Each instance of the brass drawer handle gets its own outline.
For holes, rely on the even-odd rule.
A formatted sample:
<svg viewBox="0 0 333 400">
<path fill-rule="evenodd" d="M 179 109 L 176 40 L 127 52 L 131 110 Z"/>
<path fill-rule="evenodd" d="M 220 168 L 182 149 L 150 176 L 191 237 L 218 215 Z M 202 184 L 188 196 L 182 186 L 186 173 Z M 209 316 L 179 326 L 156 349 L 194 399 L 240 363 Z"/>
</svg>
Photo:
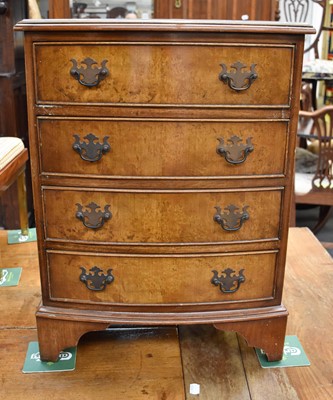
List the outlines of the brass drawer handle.
<svg viewBox="0 0 333 400">
<path fill-rule="evenodd" d="M 77 60 L 73 59 L 70 60 L 73 65 L 70 71 L 71 76 L 75 79 L 82 85 L 90 88 L 96 86 L 104 79 L 109 75 L 109 71 L 106 66 L 107 60 L 103 60 L 101 63 L 101 67 L 97 67 L 97 62 L 91 58 L 88 57 L 83 60 L 79 68 Z M 82 64 L 86 65 L 86 67 L 83 67 Z"/>
<path fill-rule="evenodd" d="M 224 208 L 223 213 L 220 206 L 216 206 L 215 209 L 217 210 L 214 216 L 214 221 L 218 223 L 225 231 L 238 231 L 242 226 L 244 222 L 250 218 L 249 214 L 247 210 L 249 206 L 244 206 L 241 212 L 237 211 L 240 209 L 236 206 L 231 204 Z"/>
<path fill-rule="evenodd" d="M 180 0 L 175 0 L 175 8 L 179 9 L 180 8 L 182 7 L 182 1 Z"/>
<path fill-rule="evenodd" d="M 84 267 L 80 267 L 81 271 L 82 271 L 79 278 L 81 282 L 83 282 L 89 290 L 96 291 L 101 291 L 105 289 L 106 285 L 110 284 L 114 281 L 114 277 L 112 274 L 112 269 L 108 269 L 106 275 L 103 272 L 99 267 L 95 266 L 90 269 L 88 275 Z"/>
<path fill-rule="evenodd" d="M 95 162 L 100 160 L 104 154 L 110 151 L 111 147 L 107 141 L 110 136 L 105 136 L 103 139 L 103 143 L 96 142 L 98 143 L 94 142 L 100 139 L 91 133 L 90 133 L 84 137 L 85 141 L 80 142 L 80 136 L 76 134 L 72 136 L 76 139 L 72 146 L 73 150 L 77 152 L 80 156 L 82 160 L 91 162 Z"/>
<path fill-rule="evenodd" d="M 236 165 L 244 162 L 247 158 L 247 157 L 254 149 L 252 142 L 251 143 L 252 138 L 250 137 L 246 139 L 246 144 L 242 143 L 242 139 L 235 135 L 227 139 L 227 144 L 226 145 L 223 138 L 218 138 L 220 143 L 217 147 L 216 150 L 218 154 L 225 158 L 228 163 Z"/>
<path fill-rule="evenodd" d="M 241 71 L 248 66 L 238 61 L 230 66 L 234 71 L 227 72 L 227 66 L 224 64 L 220 64 L 222 70 L 219 75 L 219 79 L 226 84 L 232 89 L 236 91 L 242 91 L 248 89 L 252 84 L 259 76 L 255 70 L 256 64 L 252 64 L 249 71 Z"/>
<path fill-rule="evenodd" d="M 100 206 L 93 202 L 92 202 L 86 206 L 86 209 L 84 212 L 82 204 L 76 203 L 77 209 L 75 216 L 81 221 L 82 221 L 84 226 L 91 229 L 97 229 L 102 227 L 106 221 L 112 218 L 112 214 L 109 209 L 110 205 L 105 205 L 104 211 L 98 210 Z M 86 210 L 90 209 L 90 211 Z"/>
<path fill-rule="evenodd" d="M 235 271 L 230 268 L 226 268 L 228 269 L 223 270 L 220 277 L 219 278 L 218 273 L 216 270 L 212 270 L 213 274 L 214 274 L 212 280 L 211 278 L 211 283 L 216 286 L 219 286 L 222 293 L 232 293 L 236 292 L 239 288 L 241 283 L 245 282 L 245 276 L 243 275 L 244 269 L 241 269 L 238 274 L 236 276 Z"/>
</svg>

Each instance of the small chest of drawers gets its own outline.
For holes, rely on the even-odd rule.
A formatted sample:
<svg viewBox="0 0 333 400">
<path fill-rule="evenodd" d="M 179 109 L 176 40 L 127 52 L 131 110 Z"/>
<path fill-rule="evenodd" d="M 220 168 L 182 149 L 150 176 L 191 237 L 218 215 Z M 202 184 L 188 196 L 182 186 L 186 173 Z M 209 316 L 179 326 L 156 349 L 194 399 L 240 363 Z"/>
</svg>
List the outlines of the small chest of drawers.
<svg viewBox="0 0 333 400">
<path fill-rule="evenodd" d="M 23 21 L 15 28 L 25 31 L 26 66 L 28 87 L 30 144 L 42 290 L 42 303 L 36 313 L 41 357 L 45 360 L 55 360 L 62 349 L 76 344 L 82 334 L 116 325 L 214 324 L 217 329 L 238 331 L 249 344 L 264 349 L 270 361 L 282 358 L 287 312 L 281 301 L 283 285 L 298 109 L 304 34 L 313 32 L 309 27 L 271 24 L 212 21 L 75 21 L 55 20 L 51 21 Z"/>
</svg>

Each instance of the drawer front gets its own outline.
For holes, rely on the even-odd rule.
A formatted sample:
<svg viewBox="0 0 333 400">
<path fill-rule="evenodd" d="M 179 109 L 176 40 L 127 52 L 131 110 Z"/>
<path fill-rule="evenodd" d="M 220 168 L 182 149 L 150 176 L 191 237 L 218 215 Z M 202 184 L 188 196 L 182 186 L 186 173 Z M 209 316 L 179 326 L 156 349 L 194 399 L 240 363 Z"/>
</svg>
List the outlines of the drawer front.
<svg viewBox="0 0 333 400">
<path fill-rule="evenodd" d="M 187 256 L 161 256 L 157 257 L 147 256 L 120 256 L 54 252 L 50 251 L 47 255 L 48 261 L 48 271 L 51 299 L 72 302 L 131 304 L 147 304 L 207 303 L 211 302 L 226 303 L 243 301 L 268 299 L 274 297 L 274 281 L 277 257 L 277 252 L 260 252 L 254 253 L 195 257 Z M 215 284 L 211 281 L 216 277 Z"/>
<path fill-rule="evenodd" d="M 48 187 L 43 190 L 44 205 L 45 235 L 47 239 L 78 241 L 80 242 L 145 244 L 196 243 L 228 242 L 248 240 L 260 240 L 275 239 L 279 237 L 279 224 L 282 189 L 247 189 L 236 191 L 221 190 L 189 191 L 155 191 L 145 192 L 137 190 L 132 191 L 52 188 Z"/>
<path fill-rule="evenodd" d="M 162 177 L 173 176 L 179 177 L 204 176 L 222 177 L 283 175 L 285 170 L 285 156 L 287 144 L 288 123 L 281 121 L 272 122 L 262 121 L 210 121 L 200 122 L 191 120 L 183 121 L 156 120 L 72 119 L 38 119 L 41 166 L 43 173 L 84 175 Z"/>
<path fill-rule="evenodd" d="M 218 106 L 222 105 L 281 106 L 289 106 L 290 102 L 292 67 L 294 47 L 290 45 L 240 44 L 137 43 L 106 43 L 102 42 L 97 45 L 85 43 L 69 43 L 53 44 L 35 43 L 34 50 L 37 81 L 36 92 L 37 103 L 110 103 L 118 105 L 205 105 Z M 221 73 L 225 75 L 228 83 L 228 76 L 233 78 L 230 85 L 219 79 Z M 249 79 L 254 74 L 258 77 L 250 84 Z M 281 63 L 283 59 L 283 68 L 277 68 Z"/>
</svg>

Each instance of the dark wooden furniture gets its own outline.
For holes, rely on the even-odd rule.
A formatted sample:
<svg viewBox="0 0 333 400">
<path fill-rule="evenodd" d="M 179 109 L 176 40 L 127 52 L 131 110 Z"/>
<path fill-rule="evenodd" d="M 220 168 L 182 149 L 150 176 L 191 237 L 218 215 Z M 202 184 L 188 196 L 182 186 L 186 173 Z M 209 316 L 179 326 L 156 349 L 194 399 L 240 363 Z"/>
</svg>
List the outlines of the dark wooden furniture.
<svg viewBox="0 0 333 400">
<path fill-rule="evenodd" d="M 49 7 L 49 13 L 48 17 L 52 19 L 53 18 L 71 18 L 70 0 L 50 0 L 48 1 Z"/>
<path fill-rule="evenodd" d="M 313 32 L 312 28 L 270 24 L 221 23 L 210 21 L 97 21 L 44 20 L 36 22 L 23 21 L 16 28 L 25 31 L 25 48 L 27 60 L 31 150 L 43 299 L 36 315 L 42 359 L 55 360 L 62 348 L 74 345 L 84 332 L 103 329 L 116 324 L 162 325 L 175 324 L 213 324 L 218 329 L 239 331 L 251 345 L 263 348 L 271 361 L 281 358 L 288 310 L 281 304 L 292 183 L 301 73 L 304 34 Z"/>
<path fill-rule="evenodd" d="M 154 0 L 154 18 L 158 18 L 211 19 L 236 20 L 238 19 L 263 20 L 279 20 L 280 16 L 279 7 L 279 0 L 202 0 L 198 1 L 194 0 Z M 49 0 L 49 18 L 71 18 L 71 11 L 69 5 L 69 0 Z"/>
<path fill-rule="evenodd" d="M 17 0 L 0 2 L 0 137 L 15 136 L 21 138 L 24 142 L 25 146 L 28 147 L 28 137 L 24 67 L 23 36 L 21 32 L 13 33 L 13 27 L 17 21 L 27 17 L 27 7 L 25 1 Z M 9 229 L 17 229 L 20 225 L 19 209 L 16 185 L 12 185 L 1 197 L 0 202 L 0 226 Z M 27 173 L 28 208 L 32 221 L 33 217 L 30 172 L 30 170 L 28 166 Z"/>
<path fill-rule="evenodd" d="M 218 1 L 206 0 L 199 1 L 193 0 L 154 0 L 154 17 L 158 18 L 211 19 L 234 20 L 248 19 L 253 20 L 279 20 L 279 2 L 276 0 L 216 0 Z"/>
</svg>

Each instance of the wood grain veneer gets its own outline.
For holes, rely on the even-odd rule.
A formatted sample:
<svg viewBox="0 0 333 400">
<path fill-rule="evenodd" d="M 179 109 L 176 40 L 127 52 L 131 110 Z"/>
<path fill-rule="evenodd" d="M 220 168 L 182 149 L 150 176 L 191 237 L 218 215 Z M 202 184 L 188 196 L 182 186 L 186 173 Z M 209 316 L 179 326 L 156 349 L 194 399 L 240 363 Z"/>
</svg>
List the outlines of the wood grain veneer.
<svg viewBox="0 0 333 400">
<path fill-rule="evenodd" d="M 41 355 L 44 360 L 55 360 L 62 348 L 75 345 L 84 332 L 104 329 L 113 324 L 145 325 L 210 324 L 221 330 L 235 330 L 242 334 L 250 345 L 263 348 L 270 360 L 281 359 L 288 312 L 281 303 L 283 285 L 299 100 L 304 34 L 314 32 L 310 27 L 274 23 L 203 21 L 124 21 L 30 20 L 19 23 L 17 29 L 25 31 L 26 68 L 28 79 L 31 155 L 43 301 L 36 314 Z M 95 134 L 94 144 L 101 143 L 108 136 L 107 151 L 97 160 L 84 161 L 78 153 L 88 145 L 88 134 Z M 109 70 L 98 84 L 94 83 L 93 67 L 99 68 L 103 60 Z M 254 147 L 242 161 L 236 150 L 250 140 Z M 225 147 L 236 136 L 228 157 L 216 153 L 219 142 Z M 236 77 L 236 87 L 228 86 L 221 75 L 223 63 L 226 74 Z M 88 73 L 82 63 L 88 56 L 96 62 Z M 108 283 L 97 283 L 97 274 L 109 277 Z M 241 78 L 252 67 L 249 81 Z M 96 206 L 108 216 L 94 212 Z M 72 146 L 75 134 L 78 148 Z M 227 227 L 220 221 L 229 218 Z"/>
</svg>

